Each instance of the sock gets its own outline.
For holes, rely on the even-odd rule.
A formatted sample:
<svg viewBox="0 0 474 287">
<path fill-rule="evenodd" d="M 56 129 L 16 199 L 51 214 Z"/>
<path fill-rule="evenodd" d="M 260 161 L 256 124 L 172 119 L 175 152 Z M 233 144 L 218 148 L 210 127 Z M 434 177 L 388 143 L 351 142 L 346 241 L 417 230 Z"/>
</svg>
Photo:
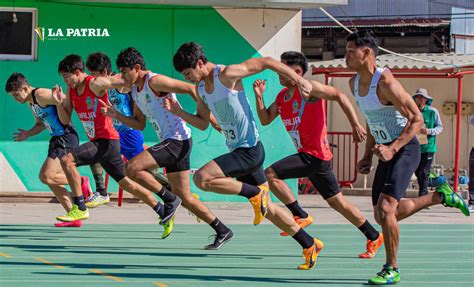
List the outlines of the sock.
<svg viewBox="0 0 474 287">
<path fill-rule="evenodd" d="M 379 232 L 366 220 L 358 229 L 365 235 L 368 240 L 375 240 L 378 238 L 379 234 Z"/>
<path fill-rule="evenodd" d="M 95 164 L 91 166 L 90 165 L 91 171 L 92 171 L 96 187 L 96 192 L 100 193 L 100 195 L 105 196 L 107 196 L 107 193 L 105 188 L 104 171 L 101 165 L 99 164 Z"/>
<path fill-rule="evenodd" d="M 215 230 L 217 234 L 223 234 L 227 233 L 230 229 L 225 225 L 216 217 L 214 221 L 212 221 L 209 225 Z"/>
<path fill-rule="evenodd" d="M 164 208 L 163 203 L 162 205 L 159 201 L 156 206 L 152 209 L 160 216 L 158 217 L 163 218 L 164 216 Z"/>
<path fill-rule="evenodd" d="M 295 201 L 285 206 L 291 211 L 291 212 L 293 216 L 297 216 L 301 218 L 307 218 L 308 216 L 308 215 L 302 208 L 299 204 L 297 200 L 295 200 Z"/>
<path fill-rule="evenodd" d="M 83 195 L 77 197 L 73 197 L 73 204 L 77 205 L 79 209 L 79 210 L 84 211 L 87 209 L 85 204 L 85 200 Z"/>
<path fill-rule="evenodd" d="M 300 228 L 299 230 L 293 237 L 302 247 L 304 249 L 310 248 L 314 243 L 314 238 L 309 235 L 304 229 Z"/>
<path fill-rule="evenodd" d="M 260 188 L 256 186 L 251 185 L 246 183 L 242 183 L 242 188 L 239 194 L 239 195 L 247 198 L 248 199 L 252 198 L 260 192 Z"/>
<path fill-rule="evenodd" d="M 162 188 L 157 194 L 165 203 L 172 202 L 176 200 L 176 195 L 171 192 L 170 191 L 165 188 L 167 187 L 162 186 Z"/>
</svg>

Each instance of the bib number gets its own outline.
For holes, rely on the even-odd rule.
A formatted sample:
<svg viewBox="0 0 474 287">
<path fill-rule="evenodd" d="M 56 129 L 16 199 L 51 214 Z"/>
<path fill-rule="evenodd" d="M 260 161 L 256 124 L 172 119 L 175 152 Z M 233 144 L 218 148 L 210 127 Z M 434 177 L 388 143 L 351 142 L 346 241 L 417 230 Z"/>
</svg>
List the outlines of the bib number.
<svg viewBox="0 0 474 287">
<path fill-rule="evenodd" d="M 238 142 L 238 135 L 236 129 L 233 125 L 229 123 L 224 123 L 226 124 L 221 124 L 222 132 L 226 139 L 229 143 L 233 144 Z"/>
<path fill-rule="evenodd" d="M 388 131 L 383 123 L 378 123 L 376 124 L 371 124 L 370 127 L 371 133 L 377 143 L 385 143 L 393 141 Z"/>
<path fill-rule="evenodd" d="M 90 138 L 94 138 L 95 136 L 95 129 L 94 122 L 92 121 L 84 121 L 83 124 L 84 127 L 87 135 Z"/>
<path fill-rule="evenodd" d="M 301 148 L 302 146 L 300 137 L 299 133 L 300 132 L 296 130 L 295 130 L 288 131 L 288 132 L 291 138 L 293 143 L 297 150 Z"/>
</svg>

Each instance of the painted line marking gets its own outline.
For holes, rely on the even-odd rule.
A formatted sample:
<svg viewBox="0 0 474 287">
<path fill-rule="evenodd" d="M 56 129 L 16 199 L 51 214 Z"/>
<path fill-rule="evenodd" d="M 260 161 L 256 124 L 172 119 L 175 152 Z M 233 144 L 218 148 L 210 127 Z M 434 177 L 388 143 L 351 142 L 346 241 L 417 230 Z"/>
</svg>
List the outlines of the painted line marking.
<svg viewBox="0 0 474 287">
<path fill-rule="evenodd" d="M 58 269 L 63 269 L 66 267 L 58 265 L 43 258 L 33 258 L 36 260 L 41 262 L 52 266 Z"/>
<path fill-rule="evenodd" d="M 89 271 L 105 277 L 115 281 L 118 282 L 124 282 L 124 279 L 114 276 L 111 275 L 106 273 L 101 270 L 97 269 L 89 269 Z"/>
</svg>

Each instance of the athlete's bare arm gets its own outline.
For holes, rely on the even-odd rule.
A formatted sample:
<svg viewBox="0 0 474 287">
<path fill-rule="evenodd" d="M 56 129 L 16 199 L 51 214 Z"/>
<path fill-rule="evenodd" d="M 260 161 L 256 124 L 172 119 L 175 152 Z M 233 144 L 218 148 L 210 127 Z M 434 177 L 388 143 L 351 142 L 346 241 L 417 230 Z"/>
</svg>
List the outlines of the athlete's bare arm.
<svg viewBox="0 0 474 287">
<path fill-rule="evenodd" d="M 324 99 L 334 101 L 336 101 L 342 109 L 349 121 L 352 127 L 353 131 L 353 139 L 357 142 L 361 142 L 365 140 L 367 133 L 364 128 L 360 124 L 358 120 L 357 115 L 351 103 L 345 94 L 335 88 L 331 86 L 322 84 L 316 81 L 310 81 L 312 85 L 312 90 L 309 96 L 309 101 L 313 101 L 317 99 Z"/>
<path fill-rule="evenodd" d="M 100 99 L 99 100 L 103 106 L 101 109 L 101 113 L 109 117 L 114 118 L 118 120 L 128 126 L 134 129 L 139 130 L 143 130 L 146 126 L 146 117 L 134 102 L 132 102 L 133 110 L 133 116 L 129 117 L 122 114 L 116 110 L 113 106 L 106 103 Z"/>
<path fill-rule="evenodd" d="M 103 77 L 99 77 L 92 79 L 89 83 L 89 87 L 92 91 L 93 93 L 99 97 L 101 97 L 105 94 L 105 90 L 117 88 L 115 89 L 120 89 L 127 86 L 125 81 L 121 78 L 120 74 L 116 74 L 118 75 Z"/>
<path fill-rule="evenodd" d="M 205 130 L 209 125 L 211 113 L 207 106 L 199 95 L 196 99 L 197 99 L 197 111 L 196 115 L 189 113 L 182 109 L 181 105 L 175 100 L 170 98 L 166 98 L 164 104 L 165 109 L 180 117 L 187 122 L 192 125 L 201 130 Z M 197 94 L 197 87 L 196 85 L 195 90 Z"/>
<path fill-rule="evenodd" d="M 401 84 L 396 80 L 390 72 L 387 71 L 383 73 L 378 85 L 378 91 L 377 93 L 383 102 L 388 102 L 388 104 L 393 104 L 395 107 L 408 121 L 400 136 L 388 146 L 380 147 L 382 145 L 376 145 L 374 152 L 380 159 L 387 161 L 414 137 L 419 131 L 424 121 L 421 113 L 410 95 L 405 90 Z"/>
<path fill-rule="evenodd" d="M 235 86 L 242 78 L 256 74 L 265 70 L 269 69 L 293 81 L 299 86 L 302 93 L 302 96 L 306 98 L 309 94 L 311 90 L 311 86 L 309 82 L 302 77 L 296 74 L 294 70 L 282 63 L 270 57 L 265 57 L 261 58 L 253 58 L 245 61 L 239 64 L 229 65 L 220 73 L 219 78 L 224 85 L 233 90 Z"/>
<path fill-rule="evenodd" d="M 28 130 L 18 129 L 18 132 L 13 133 L 13 139 L 18 142 L 23 141 L 42 132 L 45 128 L 44 124 L 35 116 L 36 121 L 32 128 Z"/>
<path fill-rule="evenodd" d="M 253 87 L 256 99 L 256 108 L 258 116 L 262 125 L 267 125 L 271 123 L 279 114 L 277 105 L 275 100 L 268 108 L 268 110 L 265 106 L 263 99 L 263 95 L 265 91 L 266 87 L 266 81 L 259 79 L 254 82 Z"/>
</svg>

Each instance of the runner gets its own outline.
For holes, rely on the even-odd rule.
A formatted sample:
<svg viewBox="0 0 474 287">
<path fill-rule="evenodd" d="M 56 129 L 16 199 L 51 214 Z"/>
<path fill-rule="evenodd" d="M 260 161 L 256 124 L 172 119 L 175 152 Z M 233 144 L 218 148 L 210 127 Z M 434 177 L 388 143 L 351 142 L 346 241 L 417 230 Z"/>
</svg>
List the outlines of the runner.
<svg viewBox="0 0 474 287">
<path fill-rule="evenodd" d="M 398 268 L 398 249 L 400 233 L 398 221 L 408 217 L 425 208 L 434 205 L 439 204 L 460 209 L 466 216 L 470 215 L 467 205 L 461 197 L 453 191 L 446 182 L 437 187 L 436 192 L 416 198 L 403 198 L 412 176 L 418 166 L 420 159 L 420 146 L 415 136 L 423 123 L 423 118 L 418 108 L 413 100 L 403 87 L 386 68 L 377 67 L 376 58 L 378 51 L 377 41 L 370 31 L 358 31 L 347 36 L 346 57 L 347 68 L 358 73 L 351 78 L 349 84 L 358 105 L 367 120 L 367 128 L 370 132 L 367 138 L 365 152 L 363 157 L 358 164 L 358 169 L 361 174 L 369 174 L 372 164 L 372 158 L 374 153 L 379 159 L 372 188 L 372 199 L 375 219 L 382 227 L 384 236 L 386 255 L 386 263 L 378 274 L 369 280 L 369 284 L 386 285 L 400 283 L 400 272 Z"/>
<path fill-rule="evenodd" d="M 313 222 L 313 218 L 299 205 L 285 179 L 309 177 L 314 186 L 331 207 L 337 211 L 361 231 L 367 239 L 366 251 L 360 254 L 359 258 L 372 258 L 383 243 L 383 235 L 374 228 L 356 206 L 349 202 L 340 191 L 338 183 L 332 169 L 332 154 L 328 145 L 325 111 L 325 102 L 319 99 L 336 101 L 345 113 L 352 127 L 354 141 L 359 142 L 365 139 L 366 133 L 363 127 L 359 123 L 355 112 L 346 95 L 331 87 L 315 81 L 311 81 L 313 88 L 309 98 L 316 101 L 310 102 L 304 101 L 294 82 L 280 76 L 280 82 L 284 87 L 267 110 L 264 104 L 263 97 L 267 82 L 260 80 L 255 81 L 253 86 L 256 98 L 257 113 L 263 126 L 275 121 L 279 114 L 298 152 L 272 164 L 265 171 L 271 190 L 277 197 L 291 212 L 296 222 L 303 228 L 307 226 Z M 299 52 L 286 52 L 281 55 L 281 61 L 296 72 L 299 76 L 303 76 L 308 70 L 307 58 Z M 281 236 L 287 236 L 287 232 L 282 232 Z"/>
<path fill-rule="evenodd" d="M 254 210 L 254 224 L 258 225 L 266 217 L 279 228 L 288 233 L 302 246 L 305 263 L 300 265 L 299 269 L 309 270 L 315 266 L 317 258 L 323 247 L 322 241 L 312 237 L 301 228 L 283 209 L 272 203 L 268 194 L 268 186 L 262 166 L 264 161 L 265 154 L 263 146 L 259 139 L 257 127 L 246 95 L 242 83 L 242 78 L 252 75 L 267 69 L 271 69 L 293 80 L 301 86 L 304 93 L 309 93 L 311 88 L 310 84 L 292 70 L 279 62 L 269 58 L 257 58 L 248 60 L 240 64 L 226 67 L 214 64 L 208 61 L 200 45 L 192 42 L 183 44 L 178 50 L 173 59 L 175 69 L 184 75 L 187 80 L 197 83 L 198 103 L 196 115 L 185 112 L 174 99 L 166 99 L 166 108 L 201 130 L 206 129 L 209 124 L 211 111 L 215 116 L 225 138 L 227 146 L 230 152 L 212 160 L 199 169 L 194 176 L 194 182 L 200 189 L 217 193 L 239 195 L 248 199 Z"/>
</svg>

